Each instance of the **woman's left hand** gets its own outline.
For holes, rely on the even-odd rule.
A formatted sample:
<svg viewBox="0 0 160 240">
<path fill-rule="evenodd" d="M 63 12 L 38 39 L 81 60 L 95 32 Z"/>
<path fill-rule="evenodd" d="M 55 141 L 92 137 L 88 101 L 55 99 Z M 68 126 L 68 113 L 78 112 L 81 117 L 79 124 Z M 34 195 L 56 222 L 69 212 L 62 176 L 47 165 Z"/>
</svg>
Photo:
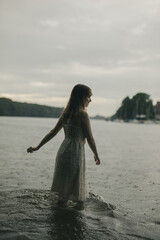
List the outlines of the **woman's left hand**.
<svg viewBox="0 0 160 240">
<path fill-rule="evenodd" d="M 100 160 L 98 156 L 94 155 L 94 160 L 95 158 L 96 165 L 100 165 Z"/>
</svg>

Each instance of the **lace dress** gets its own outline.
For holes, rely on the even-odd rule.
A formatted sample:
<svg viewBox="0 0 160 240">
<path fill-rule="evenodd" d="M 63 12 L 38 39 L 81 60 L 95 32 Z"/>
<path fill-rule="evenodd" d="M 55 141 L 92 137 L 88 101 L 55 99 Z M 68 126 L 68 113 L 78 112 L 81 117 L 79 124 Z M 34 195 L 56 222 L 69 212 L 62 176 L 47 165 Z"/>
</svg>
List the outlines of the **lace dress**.
<svg viewBox="0 0 160 240">
<path fill-rule="evenodd" d="M 58 194 L 59 200 L 85 201 L 88 196 L 86 174 L 85 158 L 84 143 L 84 135 L 81 127 L 76 126 L 69 124 L 63 124 L 64 132 L 65 134 L 65 138 L 60 147 L 57 154 L 55 165 L 55 169 L 54 171 L 52 187 L 51 188 L 52 194 L 54 193 Z"/>
</svg>

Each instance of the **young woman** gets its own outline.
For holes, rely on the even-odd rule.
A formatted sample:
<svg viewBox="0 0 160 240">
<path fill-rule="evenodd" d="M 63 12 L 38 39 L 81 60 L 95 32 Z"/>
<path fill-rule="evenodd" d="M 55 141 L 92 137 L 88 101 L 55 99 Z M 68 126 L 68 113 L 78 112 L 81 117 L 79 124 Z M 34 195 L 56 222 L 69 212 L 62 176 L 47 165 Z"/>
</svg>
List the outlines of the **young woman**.
<svg viewBox="0 0 160 240">
<path fill-rule="evenodd" d="M 89 117 L 85 109 L 86 109 L 91 101 L 92 92 L 90 88 L 81 84 L 77 84 L 73 89 L 71 93 L 69 101 L 67 105 L 59 119 L 56 125 L 41 141 L 38 146 L 34 147 L 28 147 L 27 152 L 31 153 L 39 149 L 46 143 L 50 140 L 64 127 L 65 138 L 60 147 L 57 154 L 53 179 L 51 190 L 54 193 L 58 195 L 59 203 L 61 205 L 66 205 L 68 200 L 74 201 L 78 203 L 85 201 L 88 195 L 86 176 L 85 155 L 84 146 L 86 139 L 94 155 L 95 160 L 97 165 L 101 163 L 98 155 L 95 141 L 93 137 Z"/>
</svg>

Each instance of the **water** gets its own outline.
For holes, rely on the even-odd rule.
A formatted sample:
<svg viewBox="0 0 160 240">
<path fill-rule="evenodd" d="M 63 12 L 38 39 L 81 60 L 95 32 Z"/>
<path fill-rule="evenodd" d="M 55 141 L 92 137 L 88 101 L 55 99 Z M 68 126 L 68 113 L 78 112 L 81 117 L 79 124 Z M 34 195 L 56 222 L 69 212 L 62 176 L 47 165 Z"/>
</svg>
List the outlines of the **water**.
<svg viewBox="0 0 160 240">
<path fill-rule="evenodd" d="M 130 239 L 160 239 L 160 167 L 159 163 L 160 149 L 159 145 L 160 133 L 160 125 L 150 124 L 140 124 L 116 123 L 91 120 L 92 127 L 100 157 L 102 162 L 100 166 L 95 165 L 92 152 L 86 143 L 86 154 L 89 189 L 92 194 L 85 204 L 83 209 L 76 210 L 72 207 L 64 208 L 56 207 L 52 202 L 50 195 L 50 189 L 52 181 L 55 157 L 64 135 L 62 131 L 53 139 L 38 151 L 32 154 L 27 154 L 26 149 L 31 145 L 36 145 L 49 130 L 54 127 L 57 119 L 2 117 L 0 119 L 0 239 L 23 239 L 49 239 L 75 239 L 79 240 L 84 239 L 89 240 L 96 239 Z"/>
</svg>

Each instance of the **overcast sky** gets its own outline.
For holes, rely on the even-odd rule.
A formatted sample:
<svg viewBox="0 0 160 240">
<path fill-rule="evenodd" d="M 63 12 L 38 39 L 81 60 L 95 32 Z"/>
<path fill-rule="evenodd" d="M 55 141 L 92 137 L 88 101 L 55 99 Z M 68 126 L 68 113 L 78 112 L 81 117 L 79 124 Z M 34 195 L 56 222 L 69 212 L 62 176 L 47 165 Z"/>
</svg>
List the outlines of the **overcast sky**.
<svg viewBox="0 0 160 240">
<path fill-rule="evenodd" d="M 80 83 L 90 86 L 93 92 L 92 102 L 88 109 L 90 115 L 100 114 L 106 116 L 112 115 L 120 105 L 122 100 L 127 96 L 131 97 L 139 92 L 143 92 L 148 93 L 155 102 L 160 99 L 160 0 L 46 0 L 0 0 L 0 97 L 8 97 L 16 101 L 36 103 L 53 106 L 65 106 L 68 98 L 72 89 L 75 84 Z"/>
</svg>

